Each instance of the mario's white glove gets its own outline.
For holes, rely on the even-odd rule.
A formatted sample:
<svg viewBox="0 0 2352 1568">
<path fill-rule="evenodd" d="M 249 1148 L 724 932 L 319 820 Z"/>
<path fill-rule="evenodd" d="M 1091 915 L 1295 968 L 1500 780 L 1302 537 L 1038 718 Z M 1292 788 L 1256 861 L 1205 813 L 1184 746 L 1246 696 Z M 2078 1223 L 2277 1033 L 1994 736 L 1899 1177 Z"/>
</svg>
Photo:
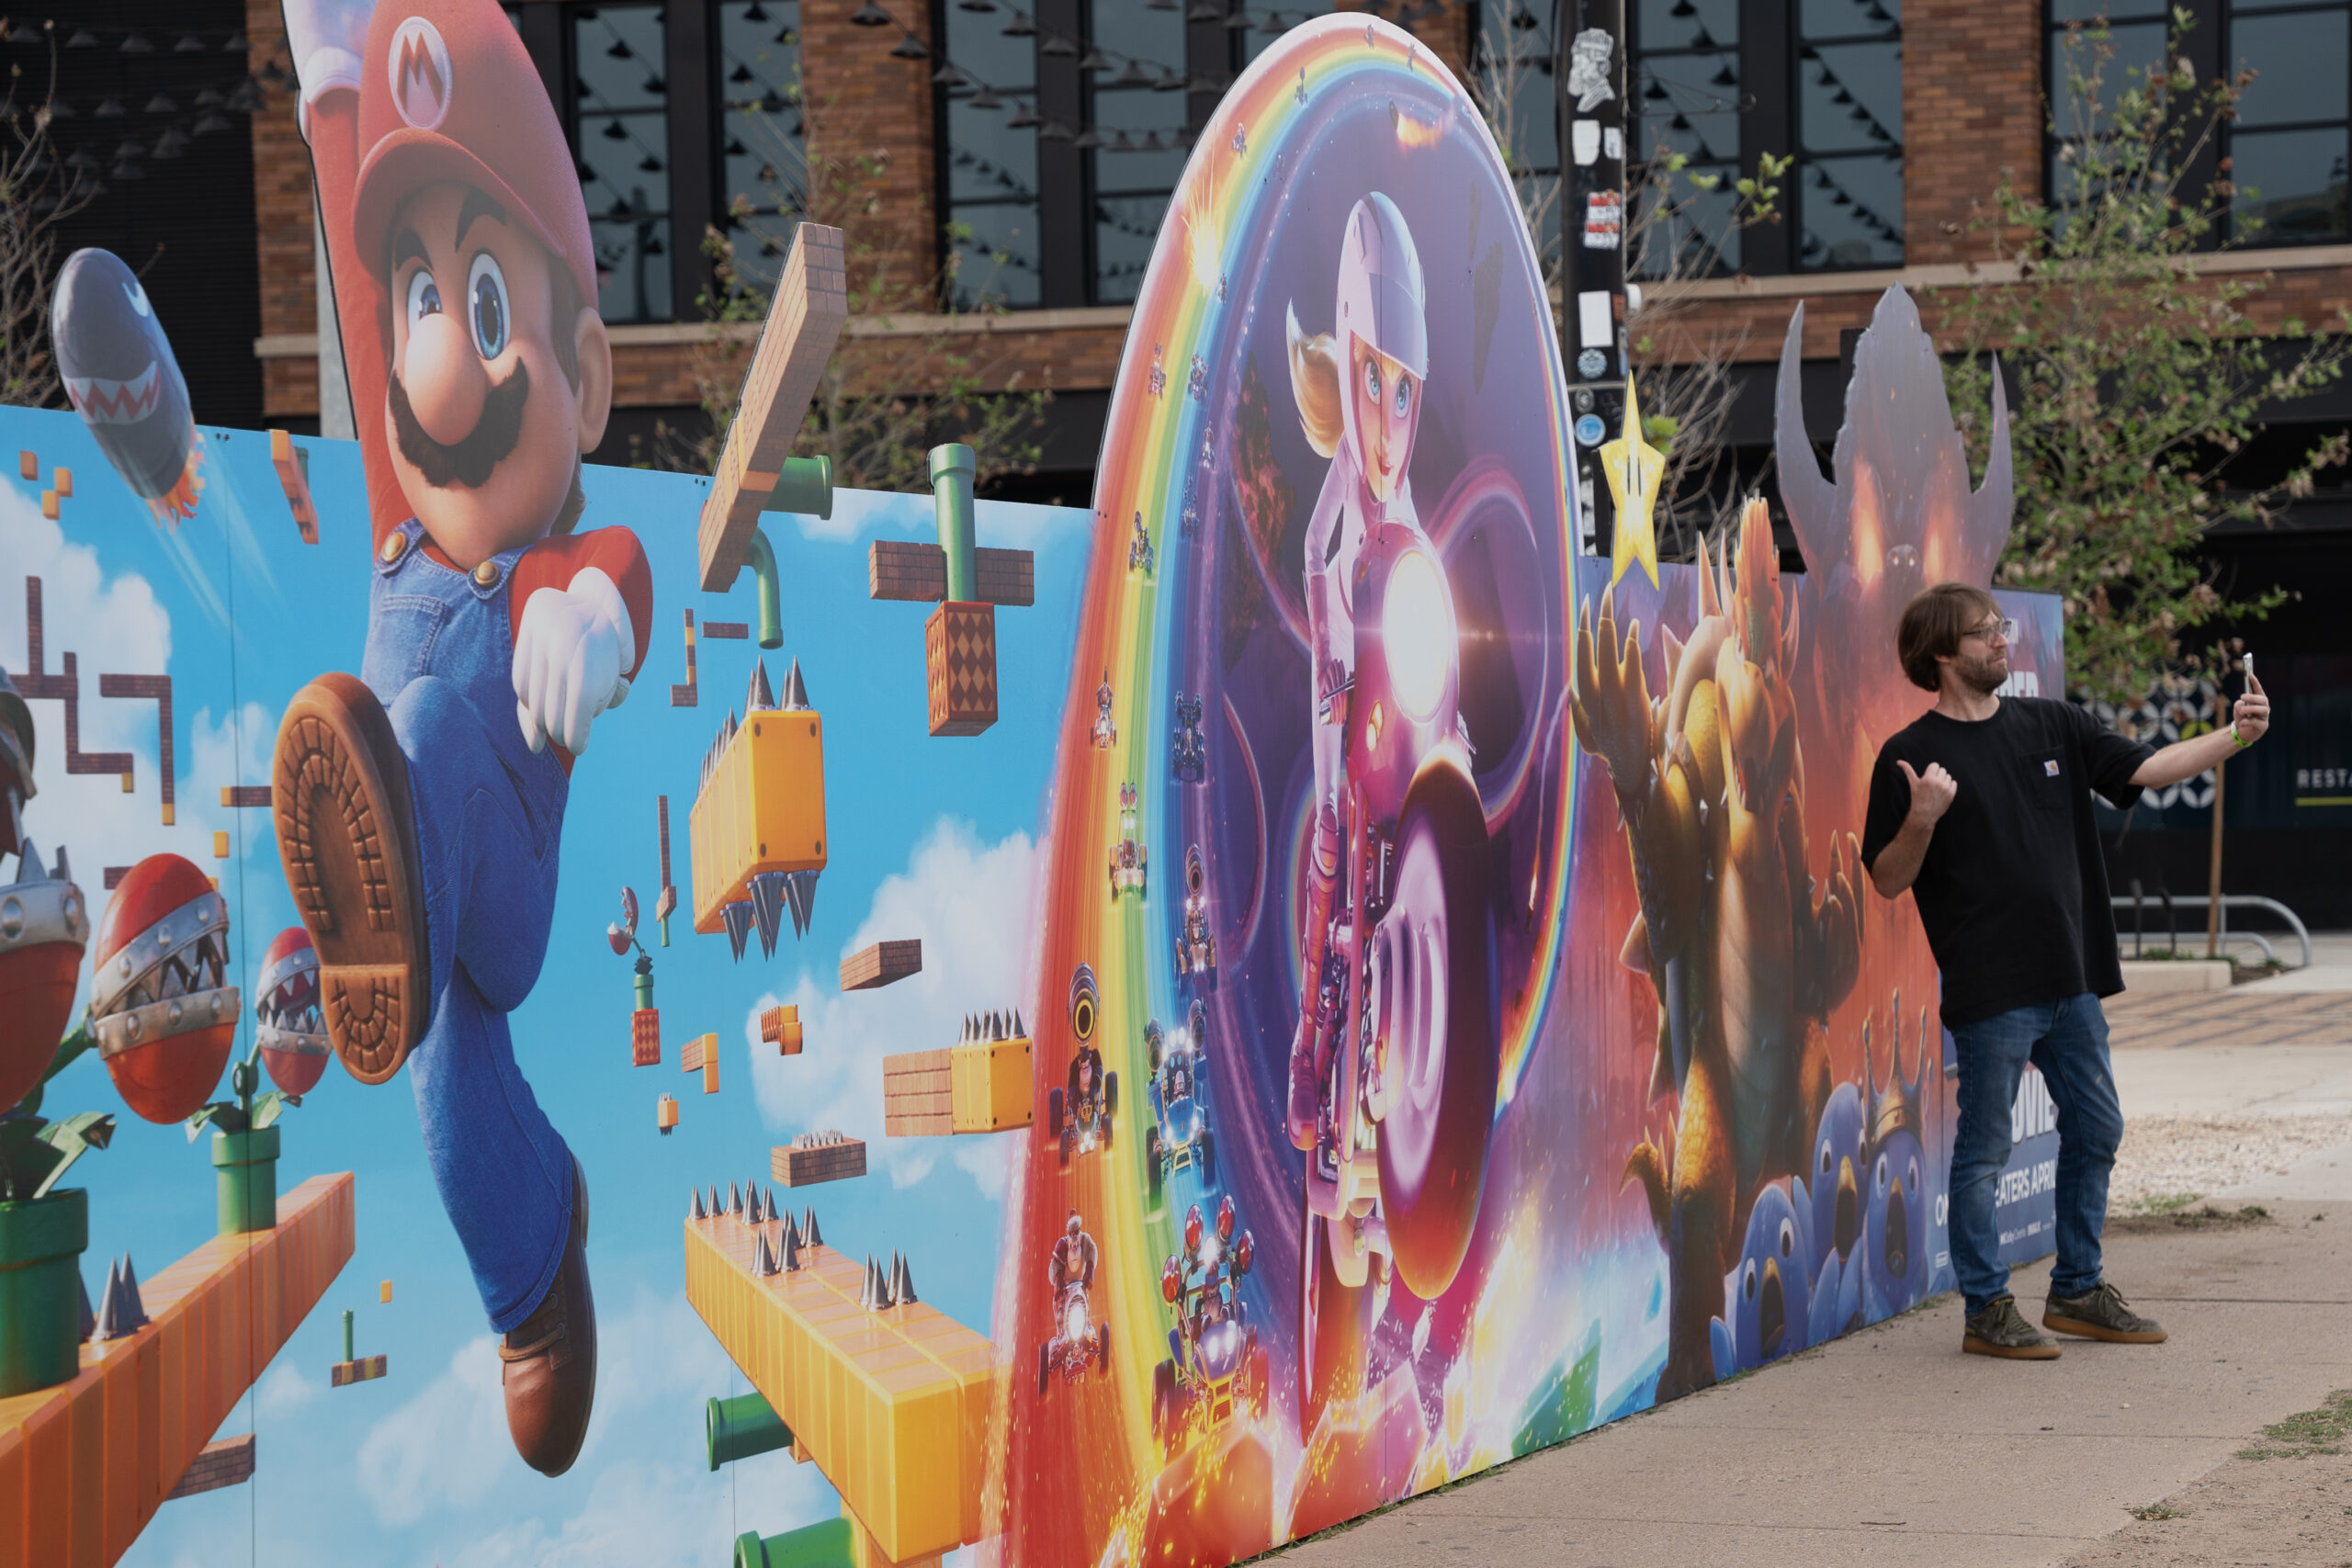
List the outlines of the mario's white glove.
<svg viewBox="0 0 2352 1568">
<path fill-rule="evenodd" d="M 367 36 L 378 0 L 283 0 L 282 8 L 288 46 L 300 87 L 300 120 L 307 139 L 308 107 L 329 91 L 338 88 L 359 89 Z"/>
<path fill-rule="evenodd" d="M 513 678 L 522 731 L 534 752 L 551 741 L 576 756 L 585 751 L 594 718 L 626 700 L 635 655 L 634 636 L 628 608 L 617 586 L 602 570 L 591 567 L 574 575 L 568 589 L 539 588 L 527 600 L 515 637 Z"/>
</svg>

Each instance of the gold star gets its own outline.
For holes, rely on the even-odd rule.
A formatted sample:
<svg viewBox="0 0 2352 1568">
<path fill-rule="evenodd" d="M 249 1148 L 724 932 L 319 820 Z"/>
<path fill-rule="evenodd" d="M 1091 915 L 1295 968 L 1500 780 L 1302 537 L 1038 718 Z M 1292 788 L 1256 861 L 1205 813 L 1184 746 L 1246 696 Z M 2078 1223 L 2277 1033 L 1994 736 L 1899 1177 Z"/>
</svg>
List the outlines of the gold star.
<svg viewBox="0 0 2352 1568">
<path fill-rule="evenodd" d="M 1644 438 L 1634 384 L 1629 376 L 1626 385 L 1623 424 L 1622 436 L 1597 448 L 1611 492 L 1615 514 L 1612 540 L 1612 586 L 1638 560 L 1653 586 L 1657 582 L 1657 554 L 1653 511 L 1666 463 L 1664 455 L 1649 446 Z"/>
</svg>

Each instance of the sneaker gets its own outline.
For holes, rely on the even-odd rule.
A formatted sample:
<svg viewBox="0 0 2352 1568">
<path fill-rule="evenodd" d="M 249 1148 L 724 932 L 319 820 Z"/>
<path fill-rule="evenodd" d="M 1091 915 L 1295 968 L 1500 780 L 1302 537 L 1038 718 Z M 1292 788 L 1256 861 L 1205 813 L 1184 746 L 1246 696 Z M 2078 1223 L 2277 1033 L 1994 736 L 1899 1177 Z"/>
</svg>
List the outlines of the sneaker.
<svg viewBox="0 0 2352 1568">
<path fill-rule="evenodd" d="M 2052 1292 L 2046 1300 L 2043 1325 L 2053 1331 L 2117 1343 L 2136 1344 L 2162 1343 L 2168 1337 L 2165 1330 L 2154 1321 L 2132 1312 L 2113 1285 L 2103 1282 L 2089 1292 L 2075 1296 L 2062 1296 Z"/>
<path fill-rule="evenodd" d="M 2014 1297 L 2005 1293 L 1965 1319 L 1962 1347 L 1964 1353 L 2018 1359 L 2055 1359 L 2063 1354 L 2060 1347 L 2028 1323 L 2018 1309 Z"/>
</svg>

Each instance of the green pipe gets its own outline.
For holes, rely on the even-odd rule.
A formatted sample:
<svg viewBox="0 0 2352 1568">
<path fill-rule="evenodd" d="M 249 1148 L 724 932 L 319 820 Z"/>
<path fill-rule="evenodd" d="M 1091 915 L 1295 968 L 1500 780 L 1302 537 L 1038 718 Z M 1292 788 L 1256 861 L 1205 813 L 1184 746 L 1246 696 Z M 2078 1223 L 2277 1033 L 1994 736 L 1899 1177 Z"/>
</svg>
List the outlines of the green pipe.
<svg viewBox="0 0 2352 1568">
<path fill-rule="evenodd" d="M 959 442 L 931 448 L 928 463 L 935 494 L 935 513 L 940 545 L 946 557 L 946 599 L 967 603 L 977 600 L 974 492 L 977 461 L 974 449 Z"/>
<path fill-rule="evenodd" d="M 747 1532 L 736 1540 L 732 1568 L 855 1568 L 854 1530 L 850 1521 L 843 1517 L 764 1539 L 754 1532 Z"/>
<path fill-rule="evenodd" d="M 71 1381 L 79 1370 L 81 1285 L 78 1261 L 88 1241 L 87 1198 L 84 1189 L 63 1189 L 39 1199 L 0 1202 L 0 1399 Z"/>
<path fill-rule="evenodd" d="M 355 1312 L 346 1308 L 342 1314 L 344 1361 L 347 1363 L 356 1359 L 354 1329 L 355 1325 Z"/>
<path fill-rule="evenodd" d="M 757 590 L 758 645 L 764 649 L 775 649 L 782 644 L 780 590 L 780 581 L 775 557 L 763 531 L 754 528 L 750 537 L 747 563 L 754 573 Z"/>
<path fill-rule="evenodd" d="M 707 1406 L 707 1449 L 709 1469 L 715 1472 L 723 1464 L 790 1446 L 794 1437 L 762 1394 L 754 1393 L 730 1399 L 710 1398 Z"/>
<path fill-rule="evenodd" d="M 816 457 L 786 459 L 765 511 L 785 512 L 830 519 L 833 497 L 830 457 L 821 456 Z"/>
<path fill-rule="evenodd" d="M 654 1005 L 652 967 L 649 957 L 641 955 L 634 968 L 633 986 L 635 1007 L 638 1010 L 650 1010 Z"/>
<path fill-rule="evenodd" d="M 833 492 L 830 457 L 820 456 L 813 458 L 786 458 L 763 511 L 785 512 L 829 519 L 832 509 Z M 759 648 L 775 650 L 782 645 L 780 584 L 774 551 L 762 532 L 754 529 L 748 547 L 748 563 L 754 573 L 758 589 Z"/>
</svg>

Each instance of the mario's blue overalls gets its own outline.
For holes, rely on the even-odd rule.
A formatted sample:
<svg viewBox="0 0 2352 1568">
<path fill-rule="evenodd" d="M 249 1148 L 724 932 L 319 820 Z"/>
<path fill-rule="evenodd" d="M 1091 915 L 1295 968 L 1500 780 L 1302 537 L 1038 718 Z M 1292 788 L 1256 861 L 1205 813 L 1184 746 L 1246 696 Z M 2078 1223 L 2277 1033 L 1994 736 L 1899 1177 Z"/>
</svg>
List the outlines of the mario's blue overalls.
<svg viewBox="0 0 2352 1568">
<path fill-rule="evenodd" d="M 549 940 L 568 775 L 552 745 L 534 754 L 516 716 L 508 583 L 522 549 L 503 551 L 469 574 L 428 558 L 423 528 L 412 518 L 386 536 L 375 560 L 362 678 L 385 705 L 408 765 L 430 965 L 429 1025 L 408 1061 L 428 1164 L 494 1330 L 503 1334 L 526 1318 L 554 1279 L 569 1236 L 574 1161 L 515 1065 L 506 1016 L 535 986 Z"/>
</svg>

